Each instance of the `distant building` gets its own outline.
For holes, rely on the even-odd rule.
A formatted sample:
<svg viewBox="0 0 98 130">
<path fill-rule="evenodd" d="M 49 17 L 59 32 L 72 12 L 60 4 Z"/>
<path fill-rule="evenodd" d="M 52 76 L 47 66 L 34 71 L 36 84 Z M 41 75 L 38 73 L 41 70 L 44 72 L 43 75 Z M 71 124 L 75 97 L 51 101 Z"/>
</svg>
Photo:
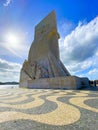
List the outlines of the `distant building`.
<svg viewBox="0 0 98 130">
<path fill-rule="evenodd" d="M 93 81 L 89 81 L 90 86 L 98 86 L 98 80 L 91 80 Z"/>
<path fill-rule="evenodd" d="M 98 80 L 94 80 L 94 83 L 97 87 L 98 85 Z"/>
</svg>

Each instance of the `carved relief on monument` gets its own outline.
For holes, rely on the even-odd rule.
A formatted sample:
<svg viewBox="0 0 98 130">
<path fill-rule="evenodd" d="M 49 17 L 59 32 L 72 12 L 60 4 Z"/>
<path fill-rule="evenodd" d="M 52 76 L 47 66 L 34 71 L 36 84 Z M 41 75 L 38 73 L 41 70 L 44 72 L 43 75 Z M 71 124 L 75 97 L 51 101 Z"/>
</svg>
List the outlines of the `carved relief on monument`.
<svg viewBox="0 0 98 130">
<path fill-rule="evenodd" d="M 48 69 L 38 63 L 36 62 L 38 61 L 34 61 L 33 64 L 30 65 L 30 64 L 26 59 L 23 65 L 23 68 L 22 68 L 25 73 L 32 79 L 36 79 L 45 78 L 49 78 L 49 74 Z"/>
<path fill-rule="evenodd" d="M 32 69 L 33 71 L 32 70 L 33 79 L 46 78 L 50 77 L 49 76 L 48 70 L 42 66 L 37 63 L 38 62 L 35 62 L 32 67 L 34 68 Z"/>
</svg>

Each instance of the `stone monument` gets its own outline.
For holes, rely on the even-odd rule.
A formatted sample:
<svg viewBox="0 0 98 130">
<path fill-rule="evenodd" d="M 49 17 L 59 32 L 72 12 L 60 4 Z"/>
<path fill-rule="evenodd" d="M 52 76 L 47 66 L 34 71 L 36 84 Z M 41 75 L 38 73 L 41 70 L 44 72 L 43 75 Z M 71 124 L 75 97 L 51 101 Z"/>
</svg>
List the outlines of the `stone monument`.
<svg viewBox="0 0 98 130">
<path fill-rule="evenodd" d="M 56 16 L 54 11 L 52 11 L 49 15 L 42 20 L 35 28 L 35 31 L 34 40 L 31 46 L 29 51 L 28 60 L 25 60 L 22 67 L 20 75 L 20 87 L 33 88 L 64 88 L 71 89 L 69 88 L 75 89 L 79 86 L 80 88 L 81 81 L 80 83 L 80 78 L 79 78 L 75 76 L 71 76 L 69 72 L 65 67 L 61 61 L 60 58 L 59 51 L 58 40 L 60 37 L 58 31 L 57 32 Z"/>
</svg>

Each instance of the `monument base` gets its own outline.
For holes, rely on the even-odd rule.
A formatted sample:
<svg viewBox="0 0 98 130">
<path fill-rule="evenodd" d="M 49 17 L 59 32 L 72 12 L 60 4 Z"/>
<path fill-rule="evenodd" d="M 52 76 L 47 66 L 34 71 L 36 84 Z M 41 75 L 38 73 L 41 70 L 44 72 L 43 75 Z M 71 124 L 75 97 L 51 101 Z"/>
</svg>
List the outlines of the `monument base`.
<svg viewBox="0 0 98 130">
<path fill-rule="evenodd" d="M 79 89 L 83 87 L 88 87 L 89 85 L 89 80 L 86 78 L 81 78 L 74 76 L 67 76 L 65 77 L 60 77 L 50 78 L 46 78 L 31 80 L 25 81 L 25 80 L 20 82 L 20 87 L 25 88 L 40 89 L 75 89 L 73 90 Z"/>
</svg>

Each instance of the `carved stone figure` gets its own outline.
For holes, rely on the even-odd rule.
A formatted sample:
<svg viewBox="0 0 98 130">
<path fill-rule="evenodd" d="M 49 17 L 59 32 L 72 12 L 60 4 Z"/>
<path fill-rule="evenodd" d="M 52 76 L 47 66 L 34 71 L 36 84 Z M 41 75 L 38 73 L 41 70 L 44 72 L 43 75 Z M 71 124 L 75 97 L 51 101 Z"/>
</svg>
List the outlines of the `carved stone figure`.
<svg viewBox="0 0 98 130">
<path fill-rule="evenodd" d="M 32 65 L 31 63 L 31 67 L 32 79 L 35 79 L 36 71 L 37 64 L 35 60 Z"/>
</svg>

